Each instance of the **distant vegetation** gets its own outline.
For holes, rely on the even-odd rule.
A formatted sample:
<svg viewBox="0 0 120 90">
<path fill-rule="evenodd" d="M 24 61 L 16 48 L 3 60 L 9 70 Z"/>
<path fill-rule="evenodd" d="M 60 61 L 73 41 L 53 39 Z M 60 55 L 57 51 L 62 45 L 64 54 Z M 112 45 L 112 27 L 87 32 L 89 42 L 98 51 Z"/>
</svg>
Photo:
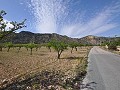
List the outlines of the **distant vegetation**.
<svg viewBox="0 0 120 90">
<path fill-rule="evenodd" d="M 117 50 L 117 46 L 120 46 L 120 38 L 116 39 L 116 37 L 113 41 L 109 41 L 102 43 L 102 47 L 103 46 L 107 45 L 108 47 L 108 49 L 113 50 Z"/>
</svg>

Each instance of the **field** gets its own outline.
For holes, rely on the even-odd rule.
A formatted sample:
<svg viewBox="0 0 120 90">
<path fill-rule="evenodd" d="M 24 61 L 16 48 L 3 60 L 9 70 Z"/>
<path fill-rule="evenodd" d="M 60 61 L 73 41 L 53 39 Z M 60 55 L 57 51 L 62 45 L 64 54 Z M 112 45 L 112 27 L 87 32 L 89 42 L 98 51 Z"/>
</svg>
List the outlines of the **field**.
<svg viewBox="0 0 120 90">
<path fill-rule="evenodd" d="M 57 71 L 59 70 L 63 72 L 68 76 L 70 77 L 75 75 L 75 69 L 77 65 L 83 62 L 85 61 L 83 60 L 87 60 L 87 56 L 89 51 L 91 47 L 79 47 L 77 51 L 73 50 L 72 54 L 71 52 L 71 48 L 66 49 L 68 50 L 63 51 L 62 56 L 61 54 L 61 59 L 57 59 L 57 53 L 53 48 L 51 52 L 50 52 L 48 48 L 44 47 L 42 47 L 36 51 L 36 49 L 33 50 L 33 55 L 30 55 L 30 50 L 27 51 L 24 47 L 22 47 L 18 54 L 18 48 L 11 48 L 9 52 L 7 52 L 7 48 L 4 48 L 2 52 L 0 52 L 0 83 L 4 83 L 2 82 L 7 81 L 9 82 L 17 78 L 20 78 L 26 75 L 32 74 L 32 75 L 39 72 L 43 70 L 52 70 Z"/>
</svg>

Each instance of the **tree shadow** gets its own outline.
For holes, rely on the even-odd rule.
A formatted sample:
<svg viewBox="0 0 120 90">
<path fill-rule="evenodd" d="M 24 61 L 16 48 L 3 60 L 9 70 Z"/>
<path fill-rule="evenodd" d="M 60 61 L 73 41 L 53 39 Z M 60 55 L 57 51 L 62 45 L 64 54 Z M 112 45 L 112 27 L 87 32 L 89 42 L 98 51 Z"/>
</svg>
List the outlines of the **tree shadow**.
<svg viewBox="0 0 120 90">
<path fill-rule="evenodd" d="M 76 59 L 83 59 L 85 57 L 77 57 L 73 56 L 75 57 L 69 57 L 59 58 L 62 59 L 67 59 L 71 60 Z"/>
<path fill-rule="evenodd" d="M 95 90 L 95 85 L 98 83 L 94 82 L 89 82 L 91 83 L 83 84 L 81 85 L 81 89 L 86 89 L 91 90 Z"/>
<path fill-rule="evenodd" d="M 49 54 L 37 54 L 35 55 L 44 56 Z"/>
</svg>

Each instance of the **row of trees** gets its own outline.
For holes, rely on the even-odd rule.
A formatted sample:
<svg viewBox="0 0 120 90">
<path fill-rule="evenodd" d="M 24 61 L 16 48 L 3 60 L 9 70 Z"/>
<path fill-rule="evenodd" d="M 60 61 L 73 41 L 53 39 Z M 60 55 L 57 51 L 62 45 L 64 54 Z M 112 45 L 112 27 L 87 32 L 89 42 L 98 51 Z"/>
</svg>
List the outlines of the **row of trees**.
<svg viewBox="0 0 120 90">
<path fill-rule="evenodd" d="M 25 47 L 27 50 L 27 52 L 29 48 L 30 50 L 30 54 L 31 56 L 34 48 L 36 49 L 37 52 L 38 48 L 41 48 L 43 46 L 47 47 L 51 53 L 51 48 L 55 49 L 57 52 L 58 59 L 60 59 L 60 57 L 63 51 L 67 49 L 69 46 L 71 49 L 71 54 L 74 48 L 77 52 L 77 47 L 82 46 L 81 44 L 75 42 L 67 43 L 66 45 L 66 43 L 54 40 L 51 40 L 50 42 L 43 44 L 36 44 L 32 43 L 26 44 L 12 44 L 11 42 L 5 43 L 0 45 L 1 48 L 8 48 L 7 51 L 8 53 L 10 49 L 10 48 L 14 48 L 17 47 L 18 49 L 18 53 L 22 47 Z M 2 49 L 1 50 L 2 52 Z"/>
</svg>

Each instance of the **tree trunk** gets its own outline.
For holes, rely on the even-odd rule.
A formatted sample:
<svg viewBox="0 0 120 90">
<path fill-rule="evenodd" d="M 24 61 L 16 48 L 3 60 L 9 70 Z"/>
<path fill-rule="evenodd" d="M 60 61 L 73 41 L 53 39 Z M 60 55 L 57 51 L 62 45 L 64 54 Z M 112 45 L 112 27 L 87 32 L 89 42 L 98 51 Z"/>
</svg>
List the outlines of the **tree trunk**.
<svg viewBox="0 0 120 90">
<path fill-rule="evenodd" d="M 75 47 L 75 48 L 77 52 L 77 47 Z"/>
<path fill-rule="evenodd" d="M 58 58 L 59 60 L 62 52 L 62 50 L 61 50 L 59 51 L 58 52 Z"/>
<path fill-rule="evenodd" d="M 72 54 L 73 49 L 72 47 L 71 52 Z"/>
<path fill-rule="evenodd" d="M 60 59 L 60 51 L 58 51 L 58 59 Z"/>
<path fill-rule="evenodd" d="M 0 47 L 0 51 L 2 51 L 2 47 Z"/>
<path fill-rule="evenodd" d="M 21 48 L 20 46 L 18 49 L 18 54 Z"/>
<path fill-rule="evenodd" d="M 30 55 L 32 55 L 32 47 L 31 50 Z"/>
<path fill-rule="evenodd" d="M 50 52 L 51 52 L 51 48 L 49 47 Z"/>
<path fill-rule="evenodd" d="M 28 52 L 28 48 L 26 48 L 27 50 Z"/>
<path fill-rule="evenodd" d="M 38 47 L 36 47 L 36 51 L 38 51 Z"/>
<path fill-rule="evenodd" d="M 7 52 L 9 52 L 10 48 L 9 46 Z"/>
</svg>

